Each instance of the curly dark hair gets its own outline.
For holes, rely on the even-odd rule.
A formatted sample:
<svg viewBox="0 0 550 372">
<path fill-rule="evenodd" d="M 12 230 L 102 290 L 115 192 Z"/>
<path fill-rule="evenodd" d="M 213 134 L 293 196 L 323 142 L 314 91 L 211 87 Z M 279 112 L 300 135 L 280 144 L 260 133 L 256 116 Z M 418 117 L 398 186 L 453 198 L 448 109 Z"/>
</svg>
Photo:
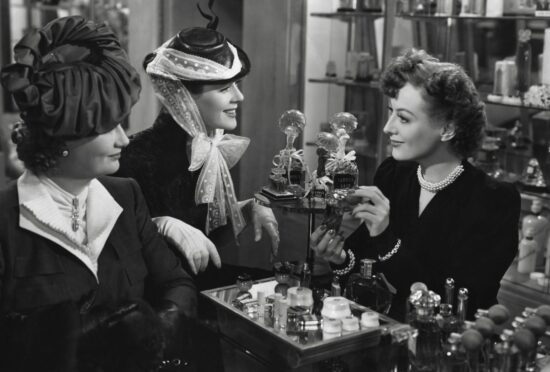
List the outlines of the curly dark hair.
<svg viewBox="0 0 550 372">
<path fill-rule="evenodd" d="M 15 124 L 11 134 L 12 140 L 16 145 L 16 148 L 19 159 L 23 162 L 26 168 L 36 174 L 41 174 L 55 167 L 64 150 L 66 150 L 66 144 L 62 139 L 50 136 L 43 132 L 41 129 L 31 125 L 27 125 L 24 121 L 20 121 Z"/>
<path fill-rule="evenodd" d="M 456 154 L 464 158 L 473 155 L 480 146 L 483 136 L 483 130 L 486 124 L 485 106 L 480 98 L 473 82 L 460 65 L 441 62 L 424 51 L 411 49 L 403 55 L 393 59 L 383 73 L 381 79 L 381 89 L 388 97 L 396 98 L 400 90 L 408 83 L 422 91 L 424 100 L 427 102 L 429 115 L 455 125 L 455 135 L 450 142 L 451 147 Z"/>
</svg>

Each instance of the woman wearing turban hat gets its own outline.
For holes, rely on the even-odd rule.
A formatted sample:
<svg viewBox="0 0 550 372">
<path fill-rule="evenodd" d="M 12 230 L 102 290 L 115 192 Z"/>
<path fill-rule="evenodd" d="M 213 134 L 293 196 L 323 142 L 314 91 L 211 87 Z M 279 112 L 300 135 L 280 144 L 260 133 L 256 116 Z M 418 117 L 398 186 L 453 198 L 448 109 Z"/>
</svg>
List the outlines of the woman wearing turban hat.
<svg viewBox="0 0 550 372">
<path fill-rule="evenodd" d="M 260 239 L 263 226 L 271 237 L 272 249 L 276 251 L 279 241 L 277 222 L 270 209 L 254 204 L 251 200 L 238 202 L 229 171 L 238 161 L 248 146 L 249 138 L 226 134 L 223 130 L 234 130 L 237 124 L 236 119 L 238 105 L 244 98 L 237 84 L 250 70 L 250 63 L 245 53 L 215 29 L 217 18 L 206 28 L 196 27 L 184 29 L 145 58 L 144 64 L 157 96 L 161 100 L 163 107 L 153 126 L 135 135 L 130 144 L 123 152 L 119 175 L 135 178 L 143 190 L 153 216 L 171 216 L 156 221 L 164 235 L 173 236 L 173 243 L 194 241 L 198 244 L 183 244 L 183 251 L 194 273 L 205 270 L 210 259 L 214 265 L 220 267 L 220 260 L 216 249 L 203 232 L 219 246 L 224 243 L 222 226 L 231 226 L 235 238 L 247 224 L 242 212 L 250 214 L 254 224 L 256 242 Z M 228 281 L 233 281 L 240 268 L 225 264 L 221 271 L 209 266 L 208 272 L 197 276 L 198 288 L 226 285 Z M 247 267 L 248 272 L 256 276 L 268 273 Z M 184 221 L 197 229 L 190 229 L 180 222 Z M 225 243 L 231 240 L 225 234 Z M 179 226 L 185 231 L 180 234 Z"/>
<path fill-rule="evenodd" d="M 116 370 L 157 370 L 166 341 L 162 327 L 173 325 L 176 312 L 186 319 L 195 317 L 196 297 L 194 284 L 157 231 L 137 183 L 131 180 L 105 177 L 118 170 L 121 151 L 129 142 L 120 124 L 128 115 L 139 95 L 140 87 L 139 77 L 113 33 L 106 27 L 93 24 L 80 17 L 74 16 L 52 21 L 41 29 L 26 35 L 15 47 L 15 63 L 4 67 L 1 73 L 2 85 L 11 92 L 22 113 L 22 121 L 14 130 L 12 137 L 27 171 L 0 193 L 0 371 L 38 370 L 74 370 L 75 349 L 83 347 L 79 364 L 96 365 L 115 362 L 105 355 L 117 355 Z M 99 352 L 89 355 L 90 345 L 82 335 L 98 335 L 92 331 L 99 328 L 133 336 L 117 344 L 92 342 Z"/>
</svg>

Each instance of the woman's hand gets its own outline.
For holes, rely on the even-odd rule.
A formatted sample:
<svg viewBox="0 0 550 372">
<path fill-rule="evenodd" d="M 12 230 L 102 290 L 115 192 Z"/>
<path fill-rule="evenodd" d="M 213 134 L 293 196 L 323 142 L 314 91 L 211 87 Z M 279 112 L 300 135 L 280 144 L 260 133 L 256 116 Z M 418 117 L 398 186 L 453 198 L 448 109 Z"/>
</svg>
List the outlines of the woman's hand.
<svg viewBox="0 0 550 372">
<path fill-rule="evenodd" d="M 191 269 L 195 275 L 207 268 L 210 259 L 216 267 L 221 268 L 221 260 L 216 248 L 209 238 L 205 236 L 203 232 L 184 222 L 175 218 L 167 216 L 157 217 L 152 219 L 161 234 L 172 244 L 176 246 L 188 262 Z"/>
<path fill-rule="evenodd" d="M 343 249 L 345 240 L 342 235 L 331 229 L 327 231 L 327 227 L 324 225 L 320 225 L 312 234 L 310 238 L 310 248 L 314 250 L 317 256 L 336 264 L 342 264 L 346 258 L 346 253 Z"/>
<path fill-rule="evenodd" d="M 376 186 L 361 186 L 353 195 L 361 197 L 362 201 L 353 209 L 352 214 L 355 218 L 361 219 L 366 225 L 372 238 L 379 235 L 386 230 L 389 224 L 390 206 L 390 202 Z"/>
<path fill-rule="evenodd" d="M 272 250 L 273 255 L 276 256 L 278 255 L 278 248 L 280 240 L 277 221 L 271 209 L 260 205 L 256 203 L 253 203 L 252 208 L 252 218 L 254 229 L 256 242 L 260 240 L 262 236 L 262 227 L 265 228 L 271 240 Z"/>
</svg>

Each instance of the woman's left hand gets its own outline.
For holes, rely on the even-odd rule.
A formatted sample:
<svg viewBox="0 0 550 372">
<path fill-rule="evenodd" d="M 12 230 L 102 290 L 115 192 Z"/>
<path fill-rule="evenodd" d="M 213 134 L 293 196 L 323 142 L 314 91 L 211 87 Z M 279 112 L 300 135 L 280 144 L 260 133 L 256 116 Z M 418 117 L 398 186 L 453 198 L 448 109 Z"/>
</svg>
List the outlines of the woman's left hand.
<svg viewBox="0 0 550 372">
<path fill-rule="evenodd" d="M 256 242 L 260 240 L 262 236 L 262 227 L 265 228 L 271 240 L 272 250 L 273 255 L 276 256 L 278 255 L 278 248 L 280 240 L 278 228 L 278 223 L 271 209 L 260 205 L 255 202 L 252 206 L 252 218 L 254 229 Z"/>
<path fill-rule="evenodd" d="M 353 216 L 364 221 L 369 231 L 371 238 L 379 235 L 386 230 L 389 224 L 390 206 L 390 202 L 376 186 L 361 186 L 353 195 L 358 196 L 362 198 L 362 202 L 355 207 L 352 212 Z"/>
</svg>

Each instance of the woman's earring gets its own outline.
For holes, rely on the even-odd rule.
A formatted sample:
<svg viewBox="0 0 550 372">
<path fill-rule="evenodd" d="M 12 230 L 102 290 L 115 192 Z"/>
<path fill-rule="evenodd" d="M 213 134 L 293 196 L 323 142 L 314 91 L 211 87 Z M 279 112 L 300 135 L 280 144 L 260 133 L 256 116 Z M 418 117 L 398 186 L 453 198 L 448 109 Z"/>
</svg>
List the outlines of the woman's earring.
<svg viewBox="0 0 550 372">
<path fill-rule="evenodd" d="M 67 150 L 63 150 L 61 154 L 63 158 L 64 157 L 67 157 L 69 155 L 69 151 Z"/>
</svg>

